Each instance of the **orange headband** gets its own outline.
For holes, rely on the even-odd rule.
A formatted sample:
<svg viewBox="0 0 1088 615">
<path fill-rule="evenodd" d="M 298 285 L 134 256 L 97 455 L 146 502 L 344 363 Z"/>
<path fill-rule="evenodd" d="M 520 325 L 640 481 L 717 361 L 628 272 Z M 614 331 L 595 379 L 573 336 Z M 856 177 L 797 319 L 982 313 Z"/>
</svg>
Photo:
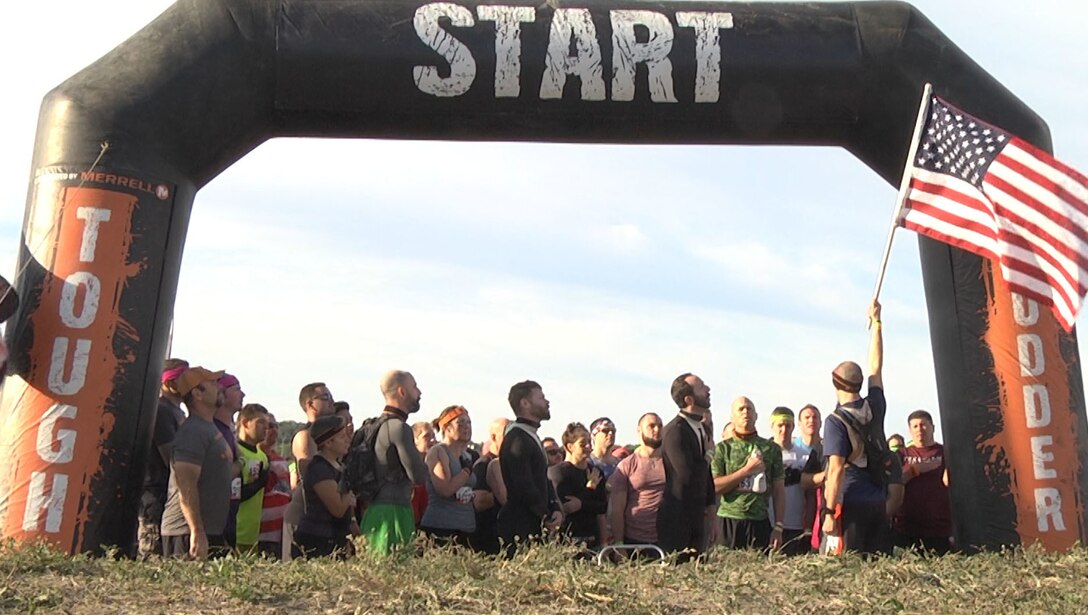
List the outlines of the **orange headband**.
<svg viewBox="0 0 1088 615">
<path fill-rule="evenodd" d="M 441 414 L 436 422 L 439 430 L 443 430 L 445 426 L 460 417 L 467 414 L 467 410 L 462 406 L 454 406 Z"/>
</svg>

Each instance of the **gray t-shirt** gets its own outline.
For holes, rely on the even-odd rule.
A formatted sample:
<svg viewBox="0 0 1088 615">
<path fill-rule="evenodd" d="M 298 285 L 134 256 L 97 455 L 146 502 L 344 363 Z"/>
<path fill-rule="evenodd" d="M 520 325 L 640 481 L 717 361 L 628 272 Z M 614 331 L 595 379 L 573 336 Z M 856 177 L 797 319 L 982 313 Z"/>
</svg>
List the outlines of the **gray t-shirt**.
<svg viewBox="0 0 1088 615">
<path fill-rule="evenodd" d="M 376 473 L 381 485 L 380 489 L 374 499 L 374 503 L 410 506 L 414 484 L 421 484 L 427 479 L 428 469 L 414 444 L 412 429 L 401 418 L 391 418 L 381 425 L 378 431 L 375 443 Z"/>
<path fill-rule="evenodd" d="M 232 454 L 229 446 L 213 422 L 190 416 L 178 429 L 173 444 L 173 461 L 195 464 L 201 467 L 198 485 L 201 512 L 206 534 L 212 536 L 221 535 L 226 525 L 230 507 L 232 471 Z M 161 532 L 163 536 L 189 535 L 189 528 L 183 513 L 175 474 L 171 471 L 167 503 L 162 517 Z"/>
</svg>

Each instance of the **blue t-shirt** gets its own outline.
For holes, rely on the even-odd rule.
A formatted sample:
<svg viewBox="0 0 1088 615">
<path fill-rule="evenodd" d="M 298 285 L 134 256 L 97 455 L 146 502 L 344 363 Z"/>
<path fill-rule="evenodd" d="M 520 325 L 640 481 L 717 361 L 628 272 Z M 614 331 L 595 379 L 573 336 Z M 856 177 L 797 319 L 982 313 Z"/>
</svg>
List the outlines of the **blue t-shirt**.
<svg viewBox="0 0 1088 615">
<path fill-rule="evenodd" d="M 844 504 L 884 501 L 885 497 L 884 487 L 872 481 L 867 469 L 857 467 L 846 462 L 842 491 Z M 837 455 L 847 459 L 853 451 L 846 426 L 841 420 L 829 416 L 825 423 L 825 430 L 823 444 L 825 456 Z M 866 399 L 872 412 L 872 426 L 882 438 L 886 409 L 886 402 L 882 388 L 870 386 Z"/>
</svg>

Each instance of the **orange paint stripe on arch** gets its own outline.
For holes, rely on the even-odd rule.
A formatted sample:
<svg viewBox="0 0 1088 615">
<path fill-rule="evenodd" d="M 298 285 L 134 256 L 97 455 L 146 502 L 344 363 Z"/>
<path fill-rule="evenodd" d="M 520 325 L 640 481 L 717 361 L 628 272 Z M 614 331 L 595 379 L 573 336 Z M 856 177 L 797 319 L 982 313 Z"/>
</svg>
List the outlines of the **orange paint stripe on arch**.
<svg viewBox="0 0 1088 615">
<path fill-rule="evenodd" d="M 1004 427 L 1001 433 L 983 445 L 991 445 L 1004 452 L 1010 474 L 1011 493 L 1017 513 L 1016 529 L 1023 545 L 1040 544 L 1048 550 L 1067 550 L 1084 539 L 1082 507 L 1079 490 L 1079 477 L 1082 470 L 1077 449 L 1077 417 L 1070 405 L 1069 368 L 1060 351 L 1058 337 L 1064 333 L 1049 308 L 1011 292 L 999 272 L 993 271 L 991 260 L 983 265 L 990 285 L 990 326 L 984 337 L 994 356 L 994 369 L 999 385 L 1001 410 Z"/>
<path fill-rule="evenodd" d="M 84 524 L 100 498 L 117 495 L 91 493 L 91 482 L 102 470 L 102 450 L 115 422 L 114 409 L 107 408 L 119 364 L 129 359 L 114 356 L 114 336 L 121 324 L 119 313 L 120 298 L 127 280 L 139 271 L 128 260 L 132 239 L 131 224 L 138 197 L 106 189 L 60 187 L 53 237 L 34 257 L 46 272 L 42 284 L 40 303 L 31 323 L 33 337 L 25 379 L 10 378 L 0 411 L 4 427 L 0 439 L 10 444 L 9 468 L 4 477 L 3 535 L 22 541 L 42 539 L 72 553 L 81 550 Z"/>
</svg>

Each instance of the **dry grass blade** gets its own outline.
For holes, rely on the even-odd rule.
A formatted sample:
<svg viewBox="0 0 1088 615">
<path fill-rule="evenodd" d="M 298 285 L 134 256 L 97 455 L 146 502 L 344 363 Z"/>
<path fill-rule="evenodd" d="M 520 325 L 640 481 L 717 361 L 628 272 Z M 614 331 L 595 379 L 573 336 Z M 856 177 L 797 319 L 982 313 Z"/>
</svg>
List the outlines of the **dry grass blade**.
<svg viewBox="0 0 1088 615">
<path fill-rule="evenodd" d="M 803 613 L 818 605 L 821 612 L 864 613 L 1088 612 L 1088 549 L 1053 555 L 1035 549 L 929 559 L 908 554 L 900 558 L 866 561 L 856 557 L 826 558 L 811 556 L 790 559 L 745 552 L 716 551 L 705 564 L 667 566 L 632 563 L 604 567 L 574 559 L 572 549 L 550 546 L 523 553 L 508 561 L 443 550 L 430 550 L 417 557 L 374 558 L 365 555 L 348 562 L 315 561 L 281 564 L 255 559 L 233 559 L 204 563 L 169 561 L 140 562 L 65 556 L 39 546 L 16 547 L 10 543 L 0 546 L 0 612 L 93 614 L 110 613 L 201 613 L 258 615 L 285 612 L 348 613 L 508 613 L 512 612 L 657 614 L 662 613 Z"/>
</svg>

